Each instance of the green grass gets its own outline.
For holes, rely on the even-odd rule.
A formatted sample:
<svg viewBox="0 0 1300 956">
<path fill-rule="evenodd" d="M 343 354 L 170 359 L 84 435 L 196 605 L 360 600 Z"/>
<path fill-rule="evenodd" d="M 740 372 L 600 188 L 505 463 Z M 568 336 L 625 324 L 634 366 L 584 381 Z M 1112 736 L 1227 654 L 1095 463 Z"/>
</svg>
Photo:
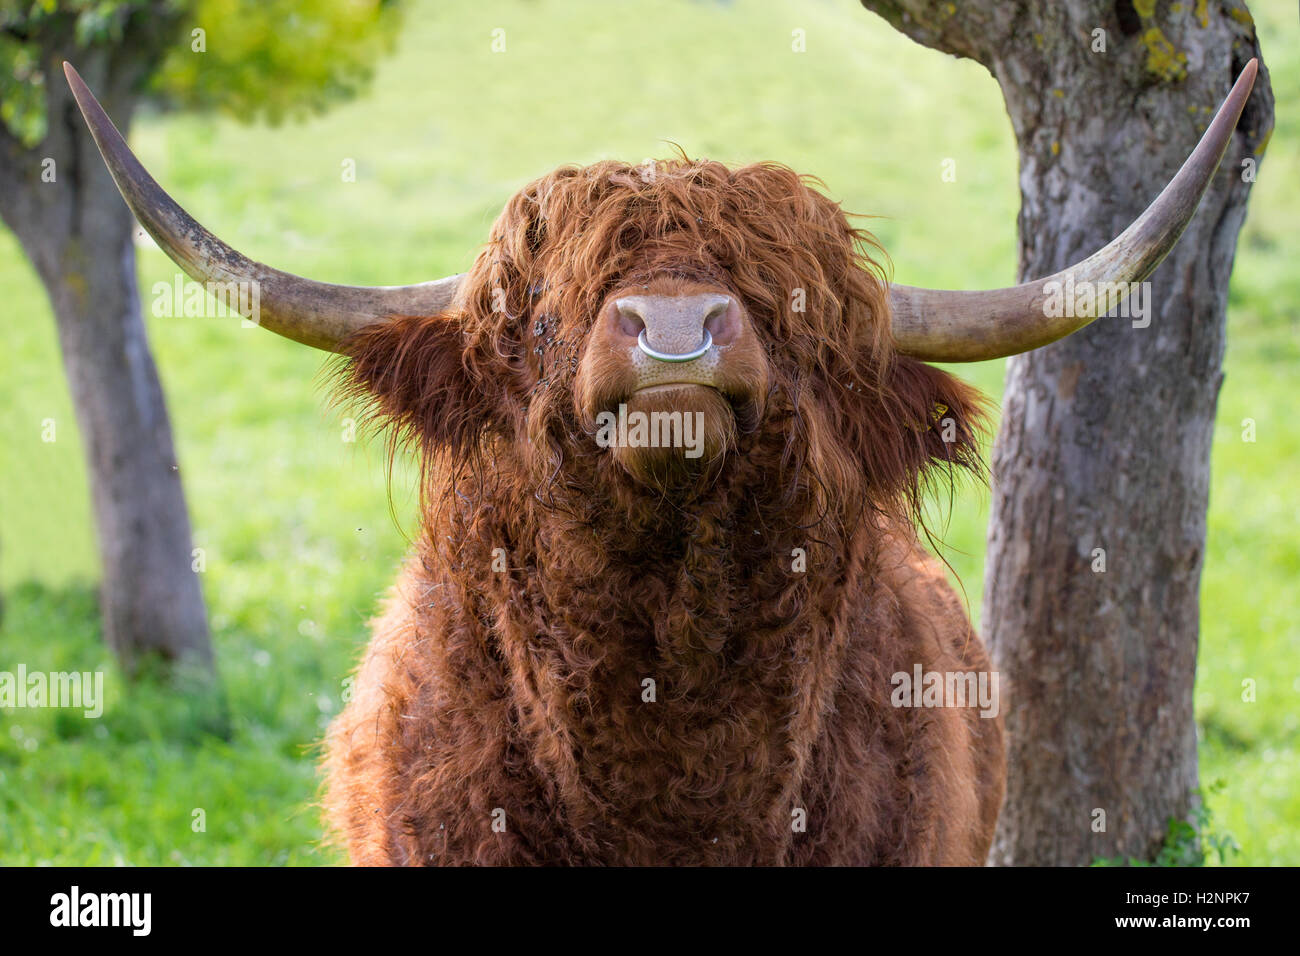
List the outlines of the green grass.
<svg viewBox="0 0 1300 956">
<path fill-rule="evenodd" d="M 503 201 L 522 184 L 561 163 L 668 155 L 674 142 L 691 154 L 736 162 L 773 158 L 820 177 L 846 208 L 881 216 L 869 224 L 892 253 L 899 281 L 945 288 L 1009 284 L 1016 265 L 1017 162 L 997 83 L 980 67 L 918 47 L 851 2 L 679 3 L 650 17 L 630 4 L 549 0 L 492 4 L 414 2 L 397 54 L 379 64 L 370 94 L 309 123 L 271 129 L 187 116 L 140 119 L 132 141 L 161 182 L 206 224 L 256 258 L 313 277 L 358 284 L 412 282 L 465 269 Z M 82 454 L 47 301 L 11 235 L 0 232 L 0 288 L 4 288 L 7 356 L 0 392 L 8 432 L 1 461 L 0 582 L 5 590 L 0 670 L 106 669 L 109 703 L 100 721 L 49 710 L 0 710 L 0 863 L 319 863 L 338 859 L 320 848 L 314 749 L 367 633 L 365 623 L 403 554 L 414 511 L 409 471 L 398 472 L 392 490 L 401 529 L 391 521 L 381 451 L 341 440 L 341 415 L 328 407 L 318 355 L 236 322 L 148 318 L 168 398 L 195 531 L 230 724 L 223 738 L 211 704 L 146 683 L 127 691 L 100 641 L 92 596 L 97 564 Z M 1292 242 L 1300 205 L 1296 117 L 1285 112 L 1300 90 L 1300 51 L 1287 13 L 1256 11 L 1280 111 L 1237 256 L 1230 302 L 1230 340 L 1214 455 L 1197 700 L 1203 780 L 1225 782 L 1209 802 L 1217 824 L 1243 845 L 1235 863 L 1300 863 L 1300 761 L 1296 760 L 1299 629 L 1292 586 L 1300 571 L 1290 468 L 1300 452 L 1300 423 L 1289 400 L 1300 296 Z M 946 531 L 949 554 L 978 613 L 988 493 L 966 490 Z M 141 293 L 176 270 L 151 248 L 140 254 Z M 1002 392 L 1001 362 L 960 370 L 996 398 Z M 490 52 L 492 28 L 506 28 L 507 53 Z M 790 52 L 793 29 L 805 29 L 808 53 Z M 955 158 L 957 182 L 941 182 L 940 163 Z M 358 182 L 341 182 L 343 160 L 356 160 Z M 1242 419 L 1256 420 L 1257 442 L 1241 441 Z M 41 441 L 43 420 L 55 419 L 57 441 Z M 1241 701 L 1242 680 L 1255 680 L 1256 702 Z M 667 55 L 691 70 L 667 72 L 657 64 Z M 207 815 L 203 833 L 192 828 L 196 808 Z"/>
</svg>

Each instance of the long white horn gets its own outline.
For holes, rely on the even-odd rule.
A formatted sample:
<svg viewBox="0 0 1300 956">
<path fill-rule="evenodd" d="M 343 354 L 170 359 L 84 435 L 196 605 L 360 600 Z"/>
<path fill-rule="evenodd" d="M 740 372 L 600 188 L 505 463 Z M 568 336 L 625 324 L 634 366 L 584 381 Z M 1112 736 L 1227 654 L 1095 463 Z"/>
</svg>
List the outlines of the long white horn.
<svg viewBox="0 0 1300 956">
<path fill-rule="evenodd" d="M 161 248 L 195 281 L 206 283 L 256 283 L 259 315 L 249 316 L 268 329 L 300 343 L 331 351 L 360 328 L 401 315 L 433 315 L 444 310 L 454 299 L 462 276 L 407 286 L 360 287 L 329 284 L 299 277 L 248 259 L 204 228 L 167 194 L 140 163 L 73 67 L 65 62 L 65 75 L 92 135 L 128 207 Z"/>
<path fill-rule="evenodd" d="M 1070 334 L 1093 321 L 1099 313 L 1048 316 L 1044 306 L 1050 290 L 1063 288 L 1072 277 L 1075 287 L 1082 283 L 1113 283 L 1120 296 L 1098 306 L 1102 315 L 1126 294 L 1131 285 L 1147 278 L 1176 244 L 1218 168 L 1251 91 L 1258 67 L 1254 58 L 1245 67 L 1200 142 L 1174 178 L 1144 212 L 1116 239 L 1088 258 L 1052 276 L 1013 287 L 983 291 L 932 290 L 898 285 L 891 287 L 894 340 L 900 352 L 929 361 L 965 362 L 998 358 L 1041 347 Z"/>
</svg>

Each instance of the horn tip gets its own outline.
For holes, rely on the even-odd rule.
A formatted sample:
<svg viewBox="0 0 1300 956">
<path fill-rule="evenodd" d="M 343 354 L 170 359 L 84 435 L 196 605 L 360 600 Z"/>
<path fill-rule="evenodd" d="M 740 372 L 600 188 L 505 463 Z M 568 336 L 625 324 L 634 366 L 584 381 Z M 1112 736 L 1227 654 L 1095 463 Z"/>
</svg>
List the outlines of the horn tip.
<svg viewBox="0 0 1300 956">
<path fill-rule="evenodd" d="M 1259 59 L 1253 56 L 1241 70 L 1224 104 L 1226 110 L 1228 103 L 1234 103 L 1238 114 L 1243 110 L 1246 102 L 1253 90 L 1259 66 Z"/>
<path fill-rule="evenodd" d="M 78 105 L 85 115 L 87 98 L 94 99 L 87 86 L 76 69 L 70 62 L 65 60 L 62 64 L 66 79 Z"/>
</svg>

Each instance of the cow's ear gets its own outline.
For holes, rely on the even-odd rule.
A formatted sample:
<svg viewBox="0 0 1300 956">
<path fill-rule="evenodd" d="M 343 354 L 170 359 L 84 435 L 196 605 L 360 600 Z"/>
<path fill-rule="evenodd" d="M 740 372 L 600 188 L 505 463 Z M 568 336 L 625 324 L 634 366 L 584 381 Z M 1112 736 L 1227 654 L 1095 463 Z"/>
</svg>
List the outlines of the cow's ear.
<svg viewBox="0 0 1300 956">
<path fill-rule="evenodd" d="M 467 347 L 458 314 L 451 312 L 434 316 L 405 316 L 364 328 L 343 343 L 342 353 L 348 361 L 339 369 L 340 390 L 344 398 L 358 399 L 368 404 L 372 418 L 396 435 L 414 439 L 430 449 L 448 449 L 454 454 L 473 446 L 490 423 L 491 412 L 482 372 Z"/>
<path fill-rule="evenodd" d="M 955 477 L 954 467 L 966 469 L 980 478 L 984 475 L 982 441 L 988 430 L 990 403 L 978 390 L 944 371 L 912 358 L 899 356 L 894 359 L 888 372 L 888 388 L 894 408 L 895 434 L 900 439 L 899 458 L 912 479 L 923 479 L 933 468 Z"/>
</svg>

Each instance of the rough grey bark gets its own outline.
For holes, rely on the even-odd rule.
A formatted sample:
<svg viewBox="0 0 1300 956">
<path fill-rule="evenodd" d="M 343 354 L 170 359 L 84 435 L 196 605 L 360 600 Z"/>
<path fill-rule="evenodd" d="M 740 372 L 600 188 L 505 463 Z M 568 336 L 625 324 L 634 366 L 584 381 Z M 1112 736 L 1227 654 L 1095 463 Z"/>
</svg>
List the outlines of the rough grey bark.
<svg viewBox="0 0 1300 956">
<path fill-rule="evenodd" d="M 0 215 L 17 236 L 47 290 L 57 321 L 60 345 L 87 458 L 102 567 L 101 608 L 106 638 L 130 672 L 146 654 L 211 669 L 212 657 L 204 603 L 197 575 L 192 570 L 191 533 L 162 390 L 146 337 L 136 283 L 132 219 L 106 171 L 62 76 L 62 58 L 74 59 L 125 133 L 136 99 L 136 87 L 152 65 L 144 37 L 112 49 L 76 50 L 52 42 L 44 60 L 48 133 L 41 144 L 26 150 L 0 126 Z M 55 182 L 42 182 L 42 159 L 54 160 Z M 157 32 L 167 25 L 154 23 L 146 28 Z"/>
<path fill-rule="evenodd" d="M 983 623 L 996 664 L 1009 684 L 1009 781 L 992 863 L 1078 866 L 1099 857 L 1153 857 L 1172 818 L 1187 816 L 1197 783 L 1196 737 L 1192 704 L 1212 429 L 1222 373 L 1228 281 L 1251 184 L 1243 179 L 1243 159 L 1258 159 L 1272 127 L 1273 100 L 1264 68 L 1219 173 L 1180 243 L 1151 279 L 1149 327 L 1136 328 L 1128 318 L 1104 318 L 1068 339 L 1009 361 L 1001 427 L 995 446 Z M 1019 219 L 1021 281 L 1047 275 L 1093 252 L 1127 226 L 1177 171 L 1240 70 L 1259 51 L 1251 19 L 1242 2 L 991 0 L 863 0 L 864 5 L 922 44 L 979 61 L 999 80 L 1018 142 L 1022 207 Z M 1095 549 L 1104 549 L 1105 572 L 1094 571 Z M 1098 28 L 1104 31 L 1105 52 L 1094 51 Z"/>
</svg>

